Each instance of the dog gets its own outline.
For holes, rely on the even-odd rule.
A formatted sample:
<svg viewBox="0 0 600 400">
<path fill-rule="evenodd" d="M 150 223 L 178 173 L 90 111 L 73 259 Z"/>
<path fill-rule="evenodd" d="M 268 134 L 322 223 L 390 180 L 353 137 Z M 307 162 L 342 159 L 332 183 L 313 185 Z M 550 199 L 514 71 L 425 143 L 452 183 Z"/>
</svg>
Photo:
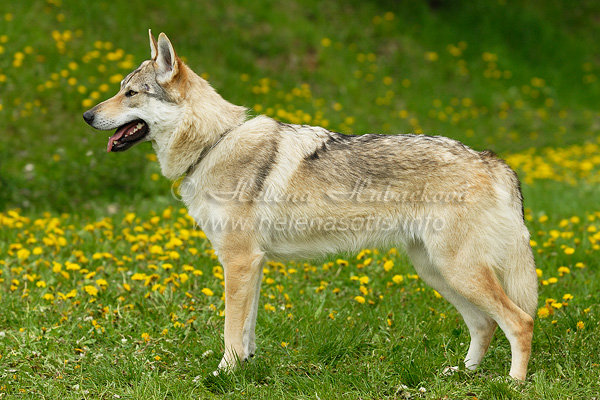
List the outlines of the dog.
<svg viewBox="0 0 600 400">
<path fill-rule="evenodd" d="M 189 212 L 210 240 L 225 271 L 225 297 L 224 354 L 216 372 L 231 369 L 255 354 L 255 328 L 264 260 L 312 257 L 379 246 L 402 245 L 421 278 L 457 308 L 468 327 L 472 341 L 465 359 L 466 368 L 474 369 L 480 364 L 498 325 L 509 340 L 512 354 L 510 377 L 524 381 L 530 356 L 537 299 L 537 276 L 527 228 L 524 223 L 523 200 L 517 174 L 490 151 L 478 152 L 453 139 L 420 135 L 346 135 L 311 126 L 286 124 L 262 115 L 249 118 L 246 108 L 229 103 L 180 59 L 164 32 L 156 40 L 149 30 L 151 57 L 122 80 L 118 94 L 83 113 L 84 120 L 96 130 L 117 130 L 108 140 L 107 152 L 124 151 L 137 143 L 151 141 L 163 175 L 171 181 L 185 176 L 179 191 Z"/>
</svg>

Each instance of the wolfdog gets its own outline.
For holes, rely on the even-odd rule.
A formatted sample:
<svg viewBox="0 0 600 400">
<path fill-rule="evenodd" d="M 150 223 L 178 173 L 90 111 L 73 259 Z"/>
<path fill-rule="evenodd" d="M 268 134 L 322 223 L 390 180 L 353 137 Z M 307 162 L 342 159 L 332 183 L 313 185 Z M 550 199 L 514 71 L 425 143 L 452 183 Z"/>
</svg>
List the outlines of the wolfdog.
<svg viewBox="0 0 600 400">
<path fill-rule="evenodd" d="M 468 370 L 479 366 L 498 324 L 509 340 L 512 354 L 510 377 L 524 381 L 530 356 L 537 297 L 537 275 L 523 212 L 523 200 L 517 175 L 490 151 L 478 152 L 449 138 L 418 135 L 345 135 L 317 127 L 283 123 L 262 115 L 249 118 L 247 109 L 224 100 L 207 82 L 196 74 L 179 58 L 165 33 L 160 34 L 157 41 L 149 31 L 151 57 L 122 80 L 118 94 L 83 113 L 86 123 L 99 130 L 117 130 L 108 140 L 108 152 L 123 151 L 140 142 L 151 141 L 164 176 L 172 180 L 184 177 L 180 192 L 190 214 L 209 238 L 225 270 L 224 354 L 216 372 L 231 369 L 255 354 L 255 328 L 264 260 L 319 256 L 323 254 L 352 251 L 369 246 L 402 245 L 420 276 L 457 308 L 469 329 L 471 340 L 465 363 Z"/>
</svg>

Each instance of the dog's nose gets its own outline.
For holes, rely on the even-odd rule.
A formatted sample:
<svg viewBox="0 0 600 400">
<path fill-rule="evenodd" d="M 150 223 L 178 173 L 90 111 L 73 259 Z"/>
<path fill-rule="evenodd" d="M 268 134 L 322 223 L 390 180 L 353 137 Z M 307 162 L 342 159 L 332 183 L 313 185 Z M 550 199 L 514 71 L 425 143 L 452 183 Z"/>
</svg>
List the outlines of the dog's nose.
<svg viewBox="0 0 600 400">
<path fill-rule="evenodd" d="M 86 123 L 90 124 L 93 122 L 95 114 L 89 110 L 83 114 L 83 118 L 86 122 Z"/>
</svg>

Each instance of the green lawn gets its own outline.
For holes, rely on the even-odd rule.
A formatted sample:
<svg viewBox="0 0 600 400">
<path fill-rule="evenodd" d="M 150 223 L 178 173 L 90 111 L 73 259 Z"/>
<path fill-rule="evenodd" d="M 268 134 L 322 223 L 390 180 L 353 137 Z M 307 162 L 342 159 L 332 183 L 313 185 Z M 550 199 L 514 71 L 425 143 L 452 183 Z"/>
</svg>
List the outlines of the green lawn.
<svg viewBox="0 0 600 400">
<path fill-rule="evenodd" d="M 235 398 L 283 398 L 580 399 L 600 396 L 600 266 L 600 136 L 598 132 L 600 95 L 597 3 L 588 0 L 574 5 L 562 1 L 416 2 L 320 2 L 308 0 L 210 2 L 102 1 L 51 0 L 14 2 L 0 8 L 0 298 L 0 398 L 196 398 L 229 396 Z M 107 135 L 85 126 L 80 113 L 117 90 L 120 79 L 149 56 L 147 28 L 168 34 L 179 54 L 227 99 L 286 122 L 312 124 L 347 133 L 426 133 L 454 137 L 479 150 L 490 148 L 506 158 L 522 177 L 527 219 L 540 276 L 540 300 L 528 380 L 520 385 L 507 378 L 511 356 L 507 339 L 498 331 L 480 370 L 443 375 L 444 367 L 462 365 L 470 337 L 458 313 L 418 278 L 400 249 L 370 249 L 320 260 L 266 264 L 257 332 L 258 356 L 233 375 L 207 378 L 221 358 L 223 322 L 222 271 L 209 243 L 172 196 L 147 143 L 120 154 L 105 153 Z"/>
</svg>

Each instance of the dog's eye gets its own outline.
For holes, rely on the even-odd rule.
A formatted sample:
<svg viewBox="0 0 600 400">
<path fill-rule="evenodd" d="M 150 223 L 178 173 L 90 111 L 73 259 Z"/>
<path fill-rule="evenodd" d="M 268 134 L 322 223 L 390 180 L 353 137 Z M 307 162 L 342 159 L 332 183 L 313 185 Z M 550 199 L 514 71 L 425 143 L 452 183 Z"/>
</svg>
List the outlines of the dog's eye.
<svg viewBox="0 0 600 400">
<path fill-rule="evenodd" d="M 125 93 L 126 98 L 127 97 L 131 97 L 137 94 L 137 92 L 133 90 L 130 90 Z"/>
</svg>

